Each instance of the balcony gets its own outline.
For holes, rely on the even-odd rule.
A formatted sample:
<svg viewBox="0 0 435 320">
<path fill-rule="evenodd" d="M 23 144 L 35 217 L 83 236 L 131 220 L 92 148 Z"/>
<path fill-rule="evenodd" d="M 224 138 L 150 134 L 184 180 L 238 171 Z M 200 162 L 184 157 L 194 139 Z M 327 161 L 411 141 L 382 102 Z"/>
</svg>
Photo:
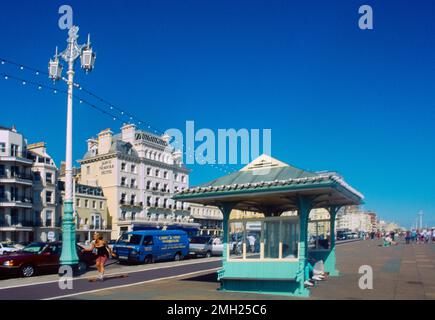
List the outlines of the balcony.
<svg viewBox="0 0 435 320">
<path fill-rule="evenodd" d="M 33 175 L 24 173 L 2 173 L 4 174 L 0 174 L 0 182 L 3 183 L 23 184 L 24 185 L 32 186 L 33 182 Z"/>
<path fill-rule="evenodd" d="M 15 207 L 32 208 L 33 199 L 30 197 L 1 197 L 0 200 L 0 207 Z"/>
<path fill-rule="evenodd" d="M 124 207 L 137 208 L 142 208 L 143 206 L 143 202 L 127 201 L 123 199 L 120 200 L 120 205 Z"/>
<path fill-rule="evenodd" d="M 19 163 L 31 166 L 33 163 L 32 159 L 28 159 L 28 153 L 26 152 L 21 152 L 9 149 L 5 149 L 5 153 L 0 153 L 0 161 L 5 161 Z"/>
<path fill-rule="evenodd" d="M 13 230 L 28 231 L 33 231 L 33 228 L 36 227 L 36 223 L 33 221 L 13 221 L 10 223 L 5 221 L 1 221 L 3 222 L 0 222 L 0 230 L 3 231 Z"/>
</svg>

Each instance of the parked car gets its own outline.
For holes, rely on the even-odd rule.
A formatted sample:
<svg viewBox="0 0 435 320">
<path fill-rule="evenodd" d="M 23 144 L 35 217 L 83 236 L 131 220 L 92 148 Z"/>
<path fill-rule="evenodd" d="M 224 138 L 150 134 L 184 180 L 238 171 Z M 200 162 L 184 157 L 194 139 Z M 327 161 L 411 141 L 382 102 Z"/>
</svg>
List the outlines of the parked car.
<svg viewBox="0 0 435 320">
<path fill-rule="evenodd" d="M 212 243 L 212 255 L 215 256 L 222 256 L 223 254 L 223 242 L 221 238 L 215 237 L 217 238 L 213 238 Z"/>
<path fill-rule="evenodd" d="M 109 240 L 107 243 L 108 246 L 113 250 L 115 243 L 116 245 L 117 240 Z"/>
<path fill-rule="evenodd" d="M 194 257 L 204 257 L 209 258 L 212 256 L 213 242 L 213 238 L 210 236 L 194 236 L 190 238 L 189 245 L 189 256 Z"/>
<path fill-rule="evenodd" d="M 48 243 L 40 242 L 35 242 L 30 244 L 21 250 L 6 256 L 0 256 L 0 275 L 4 276 L 13 275 L 18 275 L 24 277 L 31 277 L 40 272 L 57 272 L 60 265 L 60 257 L 62 246 L 62 242 L 52 242 Z M 78 269 L 80 273 L 84 271 L 89 267 L 95 264 L 96 256 L 91 252 L 82 252 L 82 247 L 77 245 L 77 252 L 79 259 Z"/>
<path fill-rule="evenodd" d="M 17 250 L 21 250 L 25 247 L 31 243 L 29 242 L 17 242 L 19 243 L 14 243 L 13 245 Z"/>
<path fill-rule="evenodd" d="M 152 263 L 161 260 L 173 260 L 178 261 L 182 259 L 188 254 L 189 244 L 187 233 L 181 230 L 145 230 L 141 231 L 126 232 L 122 235 L 113 247 L 113 251 L 121 263 Z"/>
<path fill-rule="evenodd" d="M 0 255 L 5 255 L 18 251 L 18 249 L 17 248 L 12 245 L 14 244 L 8 243 L 0 243 Z"/>
</svg>

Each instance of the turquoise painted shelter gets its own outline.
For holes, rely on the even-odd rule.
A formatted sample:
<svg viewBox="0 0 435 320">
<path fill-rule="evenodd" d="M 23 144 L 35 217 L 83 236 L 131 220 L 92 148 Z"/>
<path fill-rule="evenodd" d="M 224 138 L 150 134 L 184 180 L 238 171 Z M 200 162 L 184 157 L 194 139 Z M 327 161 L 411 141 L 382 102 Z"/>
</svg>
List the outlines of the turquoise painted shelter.
<svg viewBox="0 0 435 320">
<path fill-rule="evenodd" d="M 174 196 L 174 200 L 219 207 L 223 214 L 223 240 L 224 244 L 223 267 L 218 273 L 222 290 L 300 296 L 309 297 L 309 290 L 303 286 L 309 275 L 308 261 L 310 257 L 324 260 L 325 270 L 333 276 L 338 275 L 335 259 L 335 220 L 338 210 L 344 206 L 362 204 L 363 195 L 351 187 L 336 172 L 310 172 L 296 168 L 266 155 L 262 155 L 239 171 L 194 188 L 187 189 Z M 308 227 L 310 211 L 316 208 L 324 208 L 329 211 L 330 234 L 326 244 L 322 249 L 310 251 L 308 241 Z M 230 220 L 230 214 L 233 209 L 263 213 L 264 218 Z"/>
</svg>

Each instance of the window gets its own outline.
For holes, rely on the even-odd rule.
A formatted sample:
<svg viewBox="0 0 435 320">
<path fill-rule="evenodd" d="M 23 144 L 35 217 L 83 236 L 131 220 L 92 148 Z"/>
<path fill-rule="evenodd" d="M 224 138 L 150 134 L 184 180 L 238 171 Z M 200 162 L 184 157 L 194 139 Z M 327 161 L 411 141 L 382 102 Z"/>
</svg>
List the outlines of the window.
<svg viewBox="0 0 435 320">
<path fill-rule="evenodd" d="M 167 192 L 168 190 L 168 185 L 166 184 L 165 183 L 163 188 L 164 192 Z"/>
<path fill-rule="evenodd" d="M 2 177 L 6 175 L 5 166 L 6 165 L 0 165 L 0 177 Z"/>
<path fill-rule="evenodd" d="M 90 166 L 87 166 L 86 169 L 87 175 L 90 175 Z"/>
<path fill-rule="evenodd" d="M 147 197 L 147 206 L 150 207 L 151 205 L 151 197 Z"/>
<path fill-rule="evenodd" d="M 51 210 L 47 210 L 46 213 L 46 217 L 45 226 L 48 227 L 52 227 L 52 218 L 53 212 Z"/>
<path fill-rule="evenodd" d="M 168 177 L 168 172 L 166 171 L 165 170 L 163 175 L 164 179 L 167 179 Z"/>
<path fill-rule="evenodd" d="M 52 191 L 46 191 L 46 203 L 53 203 Z"/>
<path fill-rule="evenodd" d="M 151 187 L 151 181 L 147 181 L 146 184 L 146 188 L 148 191 Z"/>
<path fill-rule="evenodd" d="M 80 207 L 80 199 L 76 199 L 76 206 L 77 208 Z"/>
<path fill-rule="evenodd" d="M 155 186 L 156 190 L 159 190 L 160 188 L 160 183 L 156 183 Z"/>
<path fill-rule="evenodd" d="M 15 157 L 19 156 L 19 146 L 14 144 L 11 144 L 11 151 L 10 156 Z"/>
<path fill-rule="evenodd" d="M 6 147 L 5 143 L 0 143 L 0 153 L 5 153 L 6 151 Z"/>
<path fill-rule="evenodd" d="M 0 199 L 5 199 L 5 187 L 2 185 L 0 185 Z"/>
<path fill-rule="evenodd" d="M 89 200 L 87 199 L 85 199 L 85 208 L 88 208 L 89 206 Z"/>
<path fill-rule="evenodd" d="M 121 171 L 125 171 L 126 169 L 126 163 L 121 163 Z"/>
<path fill-rule="evenodd" d="M 130 187 L 132 188 L 136 188 L 136 180 L 135 179 L 131 179 Z"/>
<path fill-rule="evenodd" d="M 155 201 L 155 207 L 159 207 L 160 198 L 156 198 Z"/>
<path fill-rule="evenodd" d="M 134 173 L 136 172 L 136 166 L 135 165 L 131 165 L 131 172 Z"/>
<path fill-rule="evenodd" d="M 135 195 L 131 195 L 131 197 L 130 204 L 133 205 L 134 205 L 136 198 L 136 196 Z"/>
<path fill-rule="evenodd" d="M 96 209 L 96 201 L 93 201 L 92 204 L 92 208 L 95 209 Z"/>
<path fill-rule="evenodd" d="M 126 211 L 122 211 L 121 214 L 121 220 L 125 220 L 126 218 Z"/>
<path fill-rule="evenodd" d="M 99 214 L 94 214 L 96 215 L 92 215 L 91 220 L 91 224 L 93 227 L 93 229 L 101 229 L 101 218 Z"/>
<path fill-rule="evenodd" d="M 153 245 L 153 236 L 145 236 L 143 241 L 143 245 L 145 246 L 149 246 Z"/>
<path fill-rule="evenodd" d="M 46 173 L 46 183 L 48 183 L 52 184 L 53 182 L 52 177 L 52 173 Z"/>
<path fill-rule="evenodd" d="M 156 170 L 155 172 L 155 176 L 158 177 L 160 177 L 160 170 Z"/>
<path fill-rule="evenodd" d="M 166 208 L 167 206 L 167 204 L 168 200 L 166 199 L 164 199 L 163 203 L 163 207 Z"/>
<path fill-rule="evenodd" d="M 185 183 L 186 181 L 186 177 L 187 176 L 183 175 L 181 177 L 182 182 Z"/>
<path fill-rule="evenodd" d="M 178 174 L 175 174 L 174 176 L 174 180 L 177 181 L 178 181 Z"/>
<path fill-rule="evenodd" d="M 229 225 L 228 250 L 230 259 L 296 259 L 298 255 L 299 235 L 299 217 L 278 217 L 280 218 L 272 217 L 257 220 L 253 219 L 241 220 L 232 220 Z"/>
<path fill-rule="evenodd" d="M 100 201 L 99 204 L 100 211 L 101 210 L 103 209 L 103 201 Z"/>
<path fill-rule="evenodd" d="M 126 179 L 127 181 L 126 177 L 122 177 L 121 180 L 121 186 L 126 186 Z"/>
<path fill-rule="evenodd" d="M 122 194 L 121 195 L 121 204 L 124 204 L 126 200 L 126 194 L 124 193 Z"/>
<path fill-rule="evenodd" d="M 151 175 L 151 168 L 147 168 L 147 174 L 148 176 Z"/>
</svg>

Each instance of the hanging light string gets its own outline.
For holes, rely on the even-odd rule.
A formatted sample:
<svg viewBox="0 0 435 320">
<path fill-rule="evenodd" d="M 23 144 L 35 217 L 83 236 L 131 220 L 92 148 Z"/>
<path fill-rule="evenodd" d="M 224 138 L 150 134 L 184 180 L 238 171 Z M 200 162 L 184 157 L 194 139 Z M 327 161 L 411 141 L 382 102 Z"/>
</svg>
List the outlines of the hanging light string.
<svg viewBox="0 0 435 320">
<path fill-rule="evenodd" d="M 60 89 L 53 86 L 46 85 L 41 83 L 19 77 L 13 75 L 0 72 L 0 76 L 5 80 L 14 80 L 21 83 L 24 86 L 33 86 L 40 90 L 45 89 L 50 91 L 55 94 L 60 93 L 68 96 L 68 91 L 64 89 Z M 122 125 L 126 123 L 127 119 L 121 117 L 117 114 L 110 112 L 99 106 L 83 98 L 73 94 L 73 99 L 81 104 L 86 105 L 99 112 L 109 117 L 114 121 L 118 121 Z M 226 174 L 230 174 L 236 171 L 223 167 L 226 165 L 219 165 L 208 163 L 206 164 Z M 189 148 L 185 148 L 183 144 L 181 149 L 183 154 L 186 158 L 191 156 L 195 151 Z"/>
<path fill-rule="evenodd" d="M 73 95 L 74 99 L 79 101 L 80 104 L 84 104 L 106 115 L 111 117 L 113 121 L 119 120 L 122 124 L 129 123 L 135 123 L 132 121 L 136 120 L 137 125 L 147 131 L 162 136 L 165 132 L 140 119 L 134 115 L 126 111 L 96 94 L 77 83 L 72 84 L 81 92 L 88 94 L 91 97 L 106 105 L 111 111 L 108 111 L 80 97 Z M 43 89 L 48 89 L 55 93 L 59 92 L 67 95 L 69 93 L 65 90 L 28 80 L 8 74 L 0 73 L 0 75 L 6 80 L 10 78 L 21 82 L 23 85 L 28 84 L 36 86 L 39 90 Z M 29 70 L 37 76 L 41 74 L 44 75 L 49 76 L 48 72 L 45 72 L 35 68 L 6 59 L 0 57 L 0 65 L 10 64 L 17 67 L 21 70 Z M 218 165 L 207 163 L 209 165 L 219 170 L 220 171 L 228 174 L 237 171 L 225 164 L 218 164 Z M 183 154 L 186 158 L 191 156 L 191 150 L 186 150 L 183 145 Z M 61 79 L 65 82 L 69 81 L 64 77 Z M 117 112 L 119 114 L 115 114 L 113 111 Z"/>
</svg>

